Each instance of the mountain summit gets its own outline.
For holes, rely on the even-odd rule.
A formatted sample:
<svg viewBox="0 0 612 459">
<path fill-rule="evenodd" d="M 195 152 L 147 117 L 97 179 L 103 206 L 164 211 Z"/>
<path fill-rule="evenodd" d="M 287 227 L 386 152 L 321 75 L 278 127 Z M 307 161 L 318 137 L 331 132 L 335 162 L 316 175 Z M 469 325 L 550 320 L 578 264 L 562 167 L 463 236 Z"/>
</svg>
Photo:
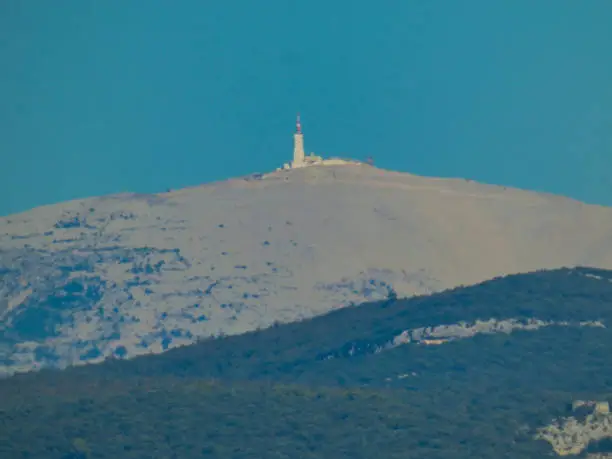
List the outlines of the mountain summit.
<svg viewBox="0 0 612 459">
<path fill-rule="evenodd" d="M 160 194 L 122 194 L 50 205 L 0 219 L 0 373 L 9 374 L 49 365 L 62 367 L 112 356 L 127 357 L 164 350 L 205 336 L 237 333 L 312 316 L 354 303 L 394 296 L 412 296 L 475 283 L 506 274 L 575 265 L 612 268 L 612 208 L 585 204 L 568 198 L 455 179 L 430 178 L 379 169 L 366 164 L 350 163 L 342 165 L 325 164 L 254 175 Z"/>
</svg>

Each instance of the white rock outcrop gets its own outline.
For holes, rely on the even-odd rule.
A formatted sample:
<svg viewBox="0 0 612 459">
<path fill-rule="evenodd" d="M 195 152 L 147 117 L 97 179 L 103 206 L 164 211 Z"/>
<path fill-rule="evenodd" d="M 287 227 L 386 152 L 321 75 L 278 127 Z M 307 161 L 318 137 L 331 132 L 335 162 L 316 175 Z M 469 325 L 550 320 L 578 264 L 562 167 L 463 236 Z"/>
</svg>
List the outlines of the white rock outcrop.
<svg viewBox="0 0 612 459">
<path fill-rule="evenodd" d="M 413 343 L 422 344 L 441 344 L 458 339 L 470 338 L 478 334 L 511 333 L 517 330 L 527 330 L 534 331 L 544 327 L 555 326 L 563 326 L 592 327 L 605 328 L 604 323 L 598 320 L 577 322 L 573 323 L 568 321 L 546 321 L 534 318 L 524 320 L 518 319 L 498 319 L 493 318 L 486 320 L 477 320 L 472 323 L 463 321 L 455 324 L 442 325 L 409 329 L 396 336 L 380 350 L 392 348 L 400 345 Z"/>
<path fill-rule="evenodd" d="M 543 428 L 538 431 L 534 438 L 544 440 L 551 444 L 554 451 L 560 456 L 577 455 L 583 452 L 588 446 L 590 442 L 612 437 L 612 416 L 609 412 L 609 407 L 607 412 L 600 412 L 596 410 L 590 414 L 581 422 L 572 416 L 554 420 L 552 424 Z M 597 457 L 597 455 L 589 456 L 590 457 Z"/>
</svg>

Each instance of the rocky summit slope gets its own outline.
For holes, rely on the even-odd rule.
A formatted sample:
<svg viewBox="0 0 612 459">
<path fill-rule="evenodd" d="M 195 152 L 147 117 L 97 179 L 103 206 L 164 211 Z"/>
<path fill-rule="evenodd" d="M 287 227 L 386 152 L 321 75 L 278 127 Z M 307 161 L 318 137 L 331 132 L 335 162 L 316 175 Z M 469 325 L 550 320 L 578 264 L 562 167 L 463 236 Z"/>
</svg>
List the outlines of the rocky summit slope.
<svg viewBox="0 0 612 459">
<path fill-rule="evenodd" d="M 391 295 L 410 296 L 478 282 L 504 274 L 575 265 L 612 268 L 612 208 L 589 205 L 567 198 L 454 179 L 437 179 L 387 171 L 364 165 L 312 167 L 246 177 L 161 194 L 125 194 L 60 203 L 0 219 L 0 375 L 51 365 L 62 367 L 112 356 L 129 357 L 190 343 L 202 336 L 236 333 L 319 314 L 357 302 L 380 299 Z"/>
</svg>

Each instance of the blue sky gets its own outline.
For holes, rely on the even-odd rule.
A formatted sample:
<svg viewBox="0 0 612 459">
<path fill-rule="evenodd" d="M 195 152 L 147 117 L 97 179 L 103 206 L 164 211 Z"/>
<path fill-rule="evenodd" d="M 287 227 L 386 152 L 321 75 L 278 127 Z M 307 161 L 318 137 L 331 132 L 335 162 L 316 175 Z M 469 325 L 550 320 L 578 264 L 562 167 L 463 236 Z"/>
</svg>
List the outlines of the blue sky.
<svg viewBox="0 0 612 459">
<path fill-rule="evenodd" d="M 197 0 L 167 1 L 5 0 L 0 3 L 0 216 L 69 199 L 126 191 L 153 192 L 270 170 L 290 159 L 295 113 L 301 111 L 307 152 L 364 158 L 371 154 L 379 167 L 433 176 L 453 176 L 567 195 L 590 202 L 612 205 L 612 1 L 526 0 L 501 1 L 479 0 L 294 1 L 282 0 L 216 2 Z"/>
</svg>

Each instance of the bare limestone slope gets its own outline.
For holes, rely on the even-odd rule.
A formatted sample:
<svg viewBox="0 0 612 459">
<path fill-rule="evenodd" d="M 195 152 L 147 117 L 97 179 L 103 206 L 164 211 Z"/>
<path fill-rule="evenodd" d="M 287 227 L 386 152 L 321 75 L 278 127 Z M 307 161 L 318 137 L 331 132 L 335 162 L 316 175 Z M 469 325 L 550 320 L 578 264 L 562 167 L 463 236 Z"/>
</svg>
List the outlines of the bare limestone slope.
<svg viewBox="0 0 612 459">
<path fill-rule="evenodd" d="M 47 365 L 64 366 L 116 356 L 130 356 L 167 349 L 212 334 L 232 334 L 321 313 L 356 302 L 385 298 L 392 290 L 402 297 L 478 282 L 500 275 L 546 268 L 581 265 L 612 269 L 612 208 L 589 205 L 567 198 L 453 179 L 427 178 L 354 164 L 338 166 L 316 166 L 236 179 L 151 196 L 127 194 L 73 201 L 45 207 L 0 219 L 0 375 Z"/>
</svg>

